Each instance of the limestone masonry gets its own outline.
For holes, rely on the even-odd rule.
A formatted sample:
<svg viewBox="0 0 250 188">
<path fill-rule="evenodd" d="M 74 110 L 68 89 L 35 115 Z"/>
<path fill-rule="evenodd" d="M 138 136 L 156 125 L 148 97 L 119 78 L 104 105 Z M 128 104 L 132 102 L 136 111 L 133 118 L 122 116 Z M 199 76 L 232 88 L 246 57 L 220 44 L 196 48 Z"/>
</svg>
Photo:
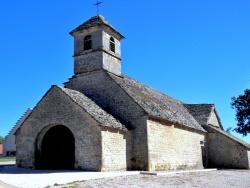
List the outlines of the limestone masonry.
<svg viewBox="0 0 250 188">
<path fill-rule="evenodd" d="M 210 167 L 235 168 L 250 169 L 250 146 L 242 141 L 225 132 L 213 104 L 185 104 L 152 88 L 122 74 L 121 69 L 121 58 L 120 41 L 125 37 L 106 21 L 103 16 L 99 15 L 90 19 L 69 33 L 74 37 L 74 75 L 65 83 L 64 87 L 52 86 L 37 104 L 15 133 L 16 137 L 16 163 L 18 167 L 42 169 L 77 169 L 89 171 L 113 171 L 142 170 L 153 171 L 187 169 L 200 169 Z"/>
</svg>

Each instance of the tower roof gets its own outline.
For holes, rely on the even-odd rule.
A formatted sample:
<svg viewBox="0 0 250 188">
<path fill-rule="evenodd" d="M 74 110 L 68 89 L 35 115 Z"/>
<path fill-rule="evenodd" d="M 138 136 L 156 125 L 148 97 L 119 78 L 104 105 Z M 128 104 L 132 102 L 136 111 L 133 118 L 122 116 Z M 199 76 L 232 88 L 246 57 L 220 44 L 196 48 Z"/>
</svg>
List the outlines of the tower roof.
<svg viewBox="0 0 250 188">
<path fill-rule="evenodd" d="M 70 32 L 71 35 L 76 32 L 89 29 L 89 28 L 97 26 L 105 26 L 109 27 L 112 31 L 119 35 L 121 39 L 125 37 L 124 36 L 116 30 L 113 26 L 108 23 L 102 15 L 99 15 L 95 16 L 91 18 Z"/>
</svg>

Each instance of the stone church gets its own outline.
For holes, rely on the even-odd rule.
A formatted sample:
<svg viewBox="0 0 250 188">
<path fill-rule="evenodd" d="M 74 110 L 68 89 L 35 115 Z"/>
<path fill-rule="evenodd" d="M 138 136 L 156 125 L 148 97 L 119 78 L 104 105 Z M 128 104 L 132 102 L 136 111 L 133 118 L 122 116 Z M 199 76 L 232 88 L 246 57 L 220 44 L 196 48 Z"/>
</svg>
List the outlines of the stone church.
<svg viewBox="0 0 250 188">
<path fill-rule="evenodd" d="M 17 149 L 16 164 L 19 167 L 41 169 L 77 169 L 89 171 L 115 171 L 138 170 L 154 171 L 163 170 L 198 169 L 214 167 L 250 169 L 250 146 L 246 143 L 225 132 L 213 104 L 186 104 L 122 74 L 121 69 L 121 56 L 120 43 L 124 36 L 105 20 L 103 16 L 99 15 L 91 18 L 70 32 L 74 39 L 74 75 L 62 87 L 53 85 L 41 99 L 16 132 L 16 145 Z"/>
</svg>

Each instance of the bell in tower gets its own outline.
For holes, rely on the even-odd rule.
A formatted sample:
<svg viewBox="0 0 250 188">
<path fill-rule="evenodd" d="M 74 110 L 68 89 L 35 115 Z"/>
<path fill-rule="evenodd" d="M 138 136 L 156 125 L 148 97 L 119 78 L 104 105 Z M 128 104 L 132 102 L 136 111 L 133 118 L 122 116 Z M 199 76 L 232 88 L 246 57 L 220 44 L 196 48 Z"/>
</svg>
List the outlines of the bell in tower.
<svg viewBox="0 0 250 188">
<path fill-rule="evenodd" d="M 78 74 L 96 71 L 100 70 L 104 70 L 108 71 L 117 75 L 121 75 L 121 55 L 120 40 L 124 38 L 121 34 L 108 23 L 103 16 L 99 15 L 93 17 L 69 33 L 74 37 L 74 74 Z"/>
</svg>

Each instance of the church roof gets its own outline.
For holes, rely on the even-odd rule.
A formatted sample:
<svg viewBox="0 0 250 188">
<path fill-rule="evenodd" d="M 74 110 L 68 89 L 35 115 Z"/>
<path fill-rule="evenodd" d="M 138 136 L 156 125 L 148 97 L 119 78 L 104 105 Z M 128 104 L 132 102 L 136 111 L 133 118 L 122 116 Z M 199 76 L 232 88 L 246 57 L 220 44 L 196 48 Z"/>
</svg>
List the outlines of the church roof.
<svg viewBox="0 0 250 188">
<path fill-rule="evenodd" d="M 97 105 L 90 99 L 83 94 L 77 91 L 57 86 L 52 86 L 59 89 L 69 96 L 72 100 L 90 115 L 98 122 L 99 122 L 101 126 L 124 129 L 126 130 L 125 126 L 122 124 L 111 115 L 102 109 Z"/>
<path fill-rule="evenodd" d="M 202 126 L 207 125 L 208 125 L 210 116 L 212 115 L 210 114 L 214 111 L 215 115 L 216 114 L 218 121 L 219 124 L 221 129 L 223 130 L 223 127 L 220 119 L 215 108 L 215 105 L 213 104 L 184 104 L 184 105 L 188 110 L 189 112 Z"/>
<path fill-rule="evenodd" d="M 92 27 L 99 26 L 103 25 L 108 27 L 112 30 L 119 35 L 120 35 L 121 38 L 124 38 L 124 36 L 122 36 L 122 34 L 117 31 L 112 25 L 108 23 L 102 15 L 99 15 L 95 16 L 91 18 L 70 32 L 71 35 L 76 32 L 79 31 L 88 29 Z"/>
<path fill-rule="evenodd" d="M 8 134 L 9 135 L 7 135 L 5 140 L 9 138 L 8 137 L 11 135 L 14 135 L 16 131 L 22 124 L 32 111 L 31 107 L 30 109 L 29 107 L 27 110 L 21 117 L 13 127 Z"/>
<path fill-rule="evenodd" d="M 250 144 L 247 143 L 240 139 L 239 139 L 231 134 L 224 131 L 218 128 L 208 125 L 205 126 L 205 127 L 208 132 L 216 132 L 216 131 L 225 136 L 232 139 L 233 140 L 246 147 L 246 148 L 250 149 Z"/>
<path fill-rule="evenodd" d="M 211 113 L 214 109 L 214 104 L 184 104 L 184 105 L 188 110 L 191 115 L 202 125 L 207 125 L 208 123 L 209 118 Z"/>
<path fill-rule="evenodd" d="M 110 77 L 137 103 L 151 116 L 163 119 L 176 123 L 192 128 L 203 131 L 205 131 L 201 126 L 195 119 L 188 111 L 184 106 L 183 103 L 154 89 L 126 76 L 117 76 L 113 74 L 109 73 Z"/>
</svg>

